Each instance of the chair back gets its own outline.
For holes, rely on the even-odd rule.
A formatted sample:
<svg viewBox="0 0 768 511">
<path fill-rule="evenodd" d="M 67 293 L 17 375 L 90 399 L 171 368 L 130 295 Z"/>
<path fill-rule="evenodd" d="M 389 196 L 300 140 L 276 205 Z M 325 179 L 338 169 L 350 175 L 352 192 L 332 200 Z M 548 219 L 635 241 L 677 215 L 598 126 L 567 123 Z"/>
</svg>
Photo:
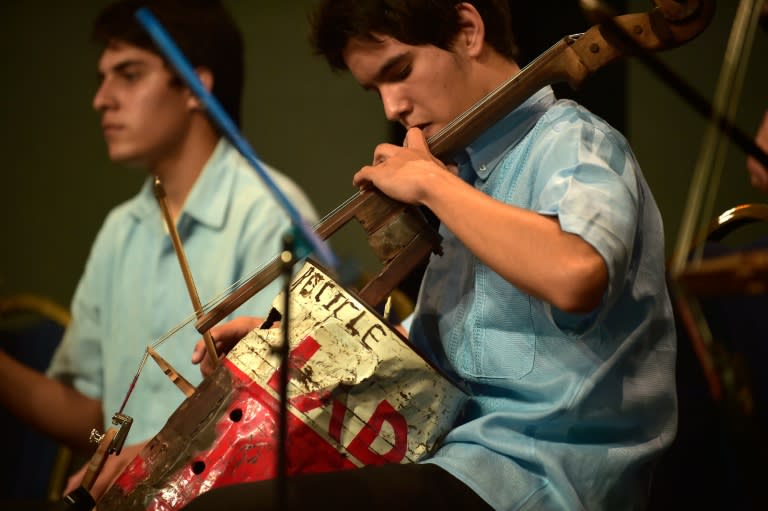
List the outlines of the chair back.
<svg viewBox="0 0 768 511">
<path fill-rule="evenodd" d="M 4 463 L 0 464 L 0 495 L 10 499 L 37 499 L 60 500 L 70 468 L 72 454 L 69 449 L 29 427 L 4 408 L 0 406 L 0 418 L 7 440 L 4 447 Z M 45 297 L 31 294 L 21 294 L 10 296 L 0 297 L 0 342 L 4 351 L 26 365 L 40 372 L 45 371 L 70 319 L 69 312 L 59 304 Z"/>
</svg>

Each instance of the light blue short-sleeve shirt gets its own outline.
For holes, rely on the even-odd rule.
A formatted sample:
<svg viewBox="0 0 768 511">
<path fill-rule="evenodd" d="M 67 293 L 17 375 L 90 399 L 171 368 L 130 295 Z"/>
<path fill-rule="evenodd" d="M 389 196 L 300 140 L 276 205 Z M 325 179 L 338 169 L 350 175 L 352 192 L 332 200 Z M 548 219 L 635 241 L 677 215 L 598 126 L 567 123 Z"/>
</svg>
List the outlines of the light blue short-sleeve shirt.
<svg viewBox="0 0 768 511">
<path fill-rule="evenodd" d="M 178 260 L 148 178 L 138 195 L 111 211 L 96 238 L 72 302 L 72 320 L 48 370 L 48 375 L 69 383 L 88 396 L 102 400 L 105 425 L 110 425 L 112 415 L 118 411 L 134 377 L 146 348 L 186 320 L 194 319 L 193 308 Z M 206 303 L 220 296 L 233 284 L 276 256 L 282 248 L 282 236 L 290 229 L 290 222 L 255 172 L 231 145 L 222 138 L 204 167 L 184 205 L 177 227 L 201 302 Z M 123 413 L 135 418 L 127 444 L 140 442 L 154 436 L 185 397 L 150 358 L 142 372 Z M 156 350 L 193 385 L 201 381 L 199 368 L 191 364 L 192 348 L 201 337 L 191 321 Z M 289 178 L 271 169 L 267 169 L 276 183 L 307 220 L 316 221 L 316 213 L 302 191 Z M 278 279 L 239 308 L 235 314 L 266 315 L 282 284 Z"/>
<path fill-rule="evenodd" d="M 475 258 L 451 232 L 442 227 L 444 256 L 433 256 L 424 277 L 410 333 L 411 341 L 453 378 L 466 384 L 472 396 L 462 417 L 430 460 L 457 476 L 496 509 L 616 510 L 641 508 L 647 498 L 652 460 L 672 441 L 676 428 L 676 404 L 674 380 L 675 336 L 672 312 L 666 287 L 662 219 L 626 140 L 606 123 L 571 101 L 557 101 L 547 86 L 471 144 L 459 158 L 461 176 L 478 189 L 501 201 L 557 218 L 563 230 L 578 235 L 593 246 L 605 260 L 610 282 L 599 307 L 587 315 L 568 314 L 520 291 Z"/>
</svg>

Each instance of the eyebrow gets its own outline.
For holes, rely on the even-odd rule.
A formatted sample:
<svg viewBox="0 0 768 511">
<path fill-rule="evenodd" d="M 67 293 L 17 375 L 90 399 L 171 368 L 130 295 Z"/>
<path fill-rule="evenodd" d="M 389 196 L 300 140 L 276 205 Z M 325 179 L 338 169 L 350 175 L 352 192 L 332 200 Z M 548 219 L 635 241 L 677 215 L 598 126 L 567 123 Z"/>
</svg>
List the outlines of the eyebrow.
<svg viewBox="0 0 768 511">
<path fill-rule="evenodd" d="M 375 88 L 373 84 L 387 81 L 387 75 L 396 67 L 409 57 L 409 51 L 405 51 L 395 55 L 386 60 L 376 73 L 370 82 L 362 83 L 363 88 L 367 90 Z"/>
<path fill-rule="evenodd" d="M 139 67 L 143 67 L 147 65 L 144 61 L 136 59 L 126 59 L 128 60 L 121 61 L 107 69 L 107 72 L 115 72 L 119 73 L 131 67 L 135 66 Z M 96 75 L 100 78 L 104 76 L 105 72 L 98 70 Z"/>
</svg>

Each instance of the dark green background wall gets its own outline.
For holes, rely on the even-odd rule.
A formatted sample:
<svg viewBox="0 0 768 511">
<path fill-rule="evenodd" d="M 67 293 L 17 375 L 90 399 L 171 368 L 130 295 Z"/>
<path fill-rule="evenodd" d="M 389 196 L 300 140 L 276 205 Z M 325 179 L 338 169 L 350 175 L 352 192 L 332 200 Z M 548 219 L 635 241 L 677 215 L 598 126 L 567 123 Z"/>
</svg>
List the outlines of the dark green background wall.
<svg viewBox="0 0 768 511">
<path fill-rule="evenodd" d="M 92 19 L 105 2 L 94 0 L 71 2 L 5 0 L 0 5 L 0 46 L 3 50 L 0 129 L 0 152 L 2 159 L 0 294 L 31 291 L 69 302 L 94 236 L 109 208 L 134 194 L 144 176 L 141 172 L 112 165 L 106 157 L 97 119 L 89 104 L 96 85 L 95 63 L 98 55 L 88 38 Z M 370 160 L 371 149 L 390 134 L 374 94 L 365 94 L 345 75 L 332 75 L 323 62 L 311 55 L 306 42 L 306 12 L 313 2 L 309 0 L 227 1 L 246 37 L 248 69 L 244 113 L 245 134 L 261 157 L 292 176 L 308 193 L 323 215 L 352 194 L 351 173 Z M 636 63 L 626 65 L 626 131 L 656 195 L 666 221 L 668 246 L 673 245 L 689 182 L 704 132 L 705 121 Z M 712 97 L 737 2 L 722 2 L 712 26 L 703 36 L 683 48 L 664 54 L 663 58 L 708 97 Z M 758 32 L 737 120 L 745 131 L 753 131 L 768 102 L 768 81 L 765 68 L 766 32 Z M 765 199 L 750 189 L 741 153 L 731 150 L 717 210 L 742 202 Z M 333 243 L 342 258 L 369 267 L 372 259 L 356 234 L 351 232 L 334 237 Z M 646 10 L 647 2 L 628 1 L 628 11 Z M 614 94 L 625 94 L 619 86 Z M 557 16 L 555 8 L 546 15 Z"/>
</svg>

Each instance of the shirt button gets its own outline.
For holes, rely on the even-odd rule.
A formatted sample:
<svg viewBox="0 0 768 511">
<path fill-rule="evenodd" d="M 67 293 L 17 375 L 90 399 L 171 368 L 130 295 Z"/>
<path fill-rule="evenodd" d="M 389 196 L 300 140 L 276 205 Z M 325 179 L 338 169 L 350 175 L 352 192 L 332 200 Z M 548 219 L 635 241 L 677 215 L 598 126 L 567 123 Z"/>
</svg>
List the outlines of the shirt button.
<svg viewBox="0 0 768 511">
<path fill-rule="evenodd" d="M 479 167 L 479 171 L 484 172 L 486 170 L 486 166 L 485 164 L 481 164 Z"/>
</svg>

